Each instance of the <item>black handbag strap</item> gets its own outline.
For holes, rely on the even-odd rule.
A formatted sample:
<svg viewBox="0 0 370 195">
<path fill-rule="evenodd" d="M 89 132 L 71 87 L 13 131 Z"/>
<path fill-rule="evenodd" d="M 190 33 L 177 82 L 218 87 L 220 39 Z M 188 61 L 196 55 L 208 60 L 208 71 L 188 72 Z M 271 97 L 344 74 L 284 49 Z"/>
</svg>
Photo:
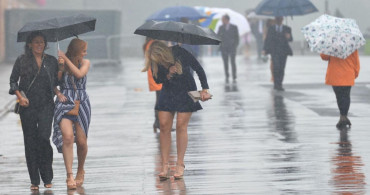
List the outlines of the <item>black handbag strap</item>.
<svg viewBox="0 0 370 195">
<path fill-rule="evenodd" d="M 27 94 L 34 82 L 39 74 L 41 69 L 44 62 L 44 57 L 43 55 L 41 65 L 37 73 L 31 82 L 26 92 L 24 93 Z"/>
</svg>

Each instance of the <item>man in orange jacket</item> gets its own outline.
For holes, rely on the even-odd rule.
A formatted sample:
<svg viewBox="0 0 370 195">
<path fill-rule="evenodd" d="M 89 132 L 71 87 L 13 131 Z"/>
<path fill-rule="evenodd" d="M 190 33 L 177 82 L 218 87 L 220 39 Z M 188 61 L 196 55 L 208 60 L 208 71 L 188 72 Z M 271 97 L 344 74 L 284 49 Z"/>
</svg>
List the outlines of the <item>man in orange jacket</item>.
<svg viewBox="0 0 370 195">
<path fill-rule="evenodd" d="M 350 94 L 351 88 L 355 83 L 355 79 L 358 77 L 360 69 L 360 64 L 358 51 L 357 50 L 345 59 L 343 59 L 323 54 L 320 55 L 322 59 L 329 62 L 328 65 L 326 77 L 326 84 L 332 86 L 336 96 L 338 107 L 340 111 L 340 117 L 339 121 L 336 126 L 339 129 L 347 128 L 347 126 L 351 127 L 351 123 L 347 116 L 350 105 Z"/>
</svg>

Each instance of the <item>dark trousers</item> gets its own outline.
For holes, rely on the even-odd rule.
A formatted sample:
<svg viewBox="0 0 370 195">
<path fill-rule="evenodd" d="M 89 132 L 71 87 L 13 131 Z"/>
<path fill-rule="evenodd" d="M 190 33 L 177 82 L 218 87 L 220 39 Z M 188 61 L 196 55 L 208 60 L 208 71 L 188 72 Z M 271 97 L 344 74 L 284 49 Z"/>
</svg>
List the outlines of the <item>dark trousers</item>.
<svg viewBox="0 0 370 195">
<path fill-rule="evenodd" d="M 273 70 L 274 84 L 274 88 L 282 88 L 283 79 L 284 79 L 286 63 L 287 59 L 287 55 L 272 54 L 271 57 L 271 58 L 273 65 Z"/>
<path fill-rule="evenodd" d="M 31 182 L 31 184 L 38 185 L 40 184 L 40 175 L 45 185 L 46 184 L 50 184 L 53 178 L 53 171 L 52 167 L 53 157 L 53 150 L 50 143 L 51 130 L 54 112 L 54 104 L 50 103 L 45 105 L 41 108 L 28 108 L 22 109 L 20 115 L 22 126 L 23 133 L 24 137 L 25 153 L 28 170 Z"/>
<path fill-rule="evenodd" d="M 350 106 L 350 100 L 351 102 L 350 96 L 351 86 L 333 86 L 333 89 L 335 93 L 337 101 L 337 104 L 340 111 L 340 114 L 344 116 L 347 116 Z"/>
<path fill-rule="evenodd" d="M 153 125 L 155 127 L 159 128 L 159 123 L 158 110 L 155 110 L 154 108 L 155 114 L 155 121 Z M 157 106 L 159 98 L 160 92 L 161 91 L 156 91 L 156 100 L 155 107 Z"/>
<path fill-rule="evenodd" d="M 235 63 L 236 53 L 236 51 L 221 51 L 223 62 L 224 63 L 225 75 L 228 80 L 229 76 L 229 58 L 230 58 L 232 70 L 232 75 L 234 80 L 235 79 L 237 78 L 236 61 Z"/>
</svg>

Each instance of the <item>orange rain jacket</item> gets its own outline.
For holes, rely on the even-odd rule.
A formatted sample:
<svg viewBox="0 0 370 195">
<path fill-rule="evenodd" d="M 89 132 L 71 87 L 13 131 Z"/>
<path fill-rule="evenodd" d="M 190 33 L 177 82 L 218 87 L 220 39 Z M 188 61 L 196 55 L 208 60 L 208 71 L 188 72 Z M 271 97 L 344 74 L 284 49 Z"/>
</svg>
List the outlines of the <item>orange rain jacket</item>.
<svg viewBox="0 0 370 195">
<path fill-rule="evenodd" d="M 337 58 L 338 57 L 329 56 L 324 54 L 320 54 L 321 58 L 326 61 L 329 61 L 327 70 L 326 79 L 326 83 L 327 85 L 338 86 L 353 86 L 355 82 L 355 79 L 358 77 L 360 69 L 360 64 L 358 51 L 357 50 L 354 52 L 349 56 L 345 59 Z"/>
</svg>

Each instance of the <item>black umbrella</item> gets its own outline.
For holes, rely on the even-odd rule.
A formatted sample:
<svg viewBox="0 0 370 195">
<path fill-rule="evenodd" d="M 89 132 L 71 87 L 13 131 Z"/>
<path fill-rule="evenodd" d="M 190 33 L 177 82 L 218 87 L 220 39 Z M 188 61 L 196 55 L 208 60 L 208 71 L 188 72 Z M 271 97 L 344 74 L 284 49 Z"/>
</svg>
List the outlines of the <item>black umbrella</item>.
<svg viewBox="0 0 370 195">
<path fill-rule="evenodd" d="M 78 15 L 63 17 L 54 18 L 46 20 L 27 23 L 18 31 L 17 42 L 25 42 L 28 36 L 33 32 L 41 32 L 46 38 L 48 42 L 55 42 L 78 35 L 95 30 L 96 18 L 91 17 L 81 14 Z"/>
<path fill-rule="evenodd" d="M 134 34 L 142 35 L 145 36 L 150 37 L 154 39 L 170 41 L 188 44 L 195 45 L 216 45 L 220 44 L 221 40 L 220 39 L 215 32 L 208 28 L 204 28 L 193 24 L 189 24 L 180 22 L 168 21 L 148 21 L 141 26 L 135 30 Z"/>
</svg>

